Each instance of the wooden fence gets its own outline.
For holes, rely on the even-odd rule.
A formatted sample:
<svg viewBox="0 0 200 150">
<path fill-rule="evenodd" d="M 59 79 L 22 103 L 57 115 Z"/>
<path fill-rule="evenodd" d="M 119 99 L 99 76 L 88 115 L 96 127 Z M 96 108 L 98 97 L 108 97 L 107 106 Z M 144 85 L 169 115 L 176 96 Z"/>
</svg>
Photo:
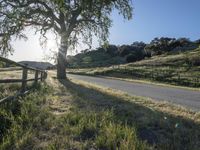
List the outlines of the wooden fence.
<svg viewBox="0 0 200 150">
<path fill-rule="evenodd" d="M 27 66 L 13 61 L 3 57 L 0 57 L 0 62 L 5 62 L 7 64 L 16 66 L 17 67 L 1 68 L 0 67 L 0 72 L 13 71 L 22 70 L 22 75 L 21 79 L 0 79 L 0 84 L 3 83 L 21 83 L 21 88 L 17 94 L 13 96 L 9 96 L 4 98 L 0 100 L 0 103 L 4 102 L 8 100 L 10 100 L 14 98 L 25 94 L 29 92 L 29 90 L 27 90 L 27 82 L 33 81 L 32 82 L 36 83 L 40 81 L 44 81 L 47 77 L 47 72 L 44 70 L 39 69 Z M 34 71 L 35 75 L 34 74 L 34 78 L 30 79 L 28 79 L 28 70 Z"/>
</svg>

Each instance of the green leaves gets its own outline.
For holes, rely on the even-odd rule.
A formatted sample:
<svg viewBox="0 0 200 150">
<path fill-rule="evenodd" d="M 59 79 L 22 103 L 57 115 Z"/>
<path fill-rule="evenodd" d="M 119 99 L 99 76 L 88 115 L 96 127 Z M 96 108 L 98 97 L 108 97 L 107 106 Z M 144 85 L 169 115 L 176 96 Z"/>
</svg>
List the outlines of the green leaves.
<svg viewBox="0 0 200 150">
<path fill-rule="evenodd" d="M 6 54 L 11 51 L 10 39 L 14 36 L 21 38 L 26 37 L 25 35 L 21 34 L 25 28 L 30 26 L 35 28 L 35 30 L 40 32 L 43 38 L 49 30 L 53 30 L 55 34 L 59 35 L 63 34 L 67 35 L 65 36 L 67 45 L 72 46 L 76 46 L 81 38 L 84 43 L 91 45 L 92 37 L 95 36 L 99 38 L 100 42 L 104 43 L 108 41 L 107 40 L 112 21 L 110 15 L 113 9 L 117 9 L 124 18 L 128 20 L 132 18 L 132 7 L 131 0 L 16 0 L 2 0 L 0 3 L 0 37 L 2 37 L 0 40 L 0 55 Z"/>
</svg>

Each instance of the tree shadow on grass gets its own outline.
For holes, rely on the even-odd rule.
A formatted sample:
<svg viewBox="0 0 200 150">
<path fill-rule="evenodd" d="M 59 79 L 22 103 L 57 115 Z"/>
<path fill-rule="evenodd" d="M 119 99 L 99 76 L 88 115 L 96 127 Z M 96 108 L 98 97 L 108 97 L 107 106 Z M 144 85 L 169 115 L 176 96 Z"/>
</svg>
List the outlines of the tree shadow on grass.
<svg viewBox="0 0 200 150">
<path fill-rule="evenodd" d="M 74 104 L 79 110 L 84 111 L 90 111 L 98 113 L 98 112 L 106 110 L 113 110 L 115 120 L 127 125 L 137 127 L 137 134 L 140 139 L 145 140 L 151 145 L 155 145 L 159 149 L 182 150 L 186 150 L 190 149 L 192 150 L 196 150 L 200 149 L 200 125 L 188 119 L 171 115 L 158 111 L 152 109 L 118 97 L 113 95 L 109 95 L 105 93 L 93 88 L 89 88 L 75 83 L 68 80 L 59 80 L 61 84 L 79 96 L 74 100 Z"/>
</svg>

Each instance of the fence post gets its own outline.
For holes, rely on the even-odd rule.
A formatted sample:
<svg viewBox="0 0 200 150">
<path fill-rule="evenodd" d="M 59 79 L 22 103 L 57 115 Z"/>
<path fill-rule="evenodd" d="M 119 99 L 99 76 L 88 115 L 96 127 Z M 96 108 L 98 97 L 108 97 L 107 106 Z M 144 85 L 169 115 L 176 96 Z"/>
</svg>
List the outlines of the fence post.
<svg viewBox="0 0 200 150">
<path fill-rule="evenodd" d="M 39 82 L 38 81 L 38 70 L 36 70 L 35 73 L 35 83 Z"/>
<path fill-rule="evenodd" d="M 179 71 L 178 76 L 178 81 L 180 84 L 181 80 L 181 76 Z"/>
<path fill-rule="evenodd" d="M 151 70 L 151 78 L 154 79 L 153 68 L 153 66 L 150 67 L 152 67 Z"/>
<path fill-rule="evenodd" d="M 22 81 L 21 93 L 25 92 L 26 88 L 26 86 L 27 80 L 26 82 L 27 78 L 27 72 L 28 72 L 27 68 L 23 68 Z"/>
<path fill-rule="evenodd" d="M 43 72 L 41 72 L 41 81 L 43 81 Z"/>
<path fill-rule="evenodd" d="M 47 71 L 45 71 L 44 75 L 45 73 L 45 79 L 47 79 L 48 73 L 47 75 Z"/>
</svg>

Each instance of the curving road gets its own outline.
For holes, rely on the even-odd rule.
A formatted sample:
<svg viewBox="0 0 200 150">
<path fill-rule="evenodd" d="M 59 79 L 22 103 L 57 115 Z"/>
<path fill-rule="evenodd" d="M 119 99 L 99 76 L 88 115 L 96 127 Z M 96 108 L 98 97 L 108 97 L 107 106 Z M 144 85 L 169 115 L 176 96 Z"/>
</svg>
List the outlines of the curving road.
<svg viewBox="0 0 200 150">
<path fill-rule="evenodd" d="M 126 92 L 131 95 L 141 96 L 145 97 L 149 97 L 155 100 L 162 101 L 166 101 L 184 106 L 188 108 L 192 109 L 196 111 L 200 111 L 200 91 L 196 91 L 179 88 L 161 86 L 143 83 L 139 83 L 133 82 L 123 81 L 115 79 L 111 79 L 100 77 L 93 77 L 80 75 L 76 75 L 68 74 L 68 77 L 77 79 L 92 83 L 94 83 L 98 85 L 115 89 L 120 90 Z"/>
</svg>

